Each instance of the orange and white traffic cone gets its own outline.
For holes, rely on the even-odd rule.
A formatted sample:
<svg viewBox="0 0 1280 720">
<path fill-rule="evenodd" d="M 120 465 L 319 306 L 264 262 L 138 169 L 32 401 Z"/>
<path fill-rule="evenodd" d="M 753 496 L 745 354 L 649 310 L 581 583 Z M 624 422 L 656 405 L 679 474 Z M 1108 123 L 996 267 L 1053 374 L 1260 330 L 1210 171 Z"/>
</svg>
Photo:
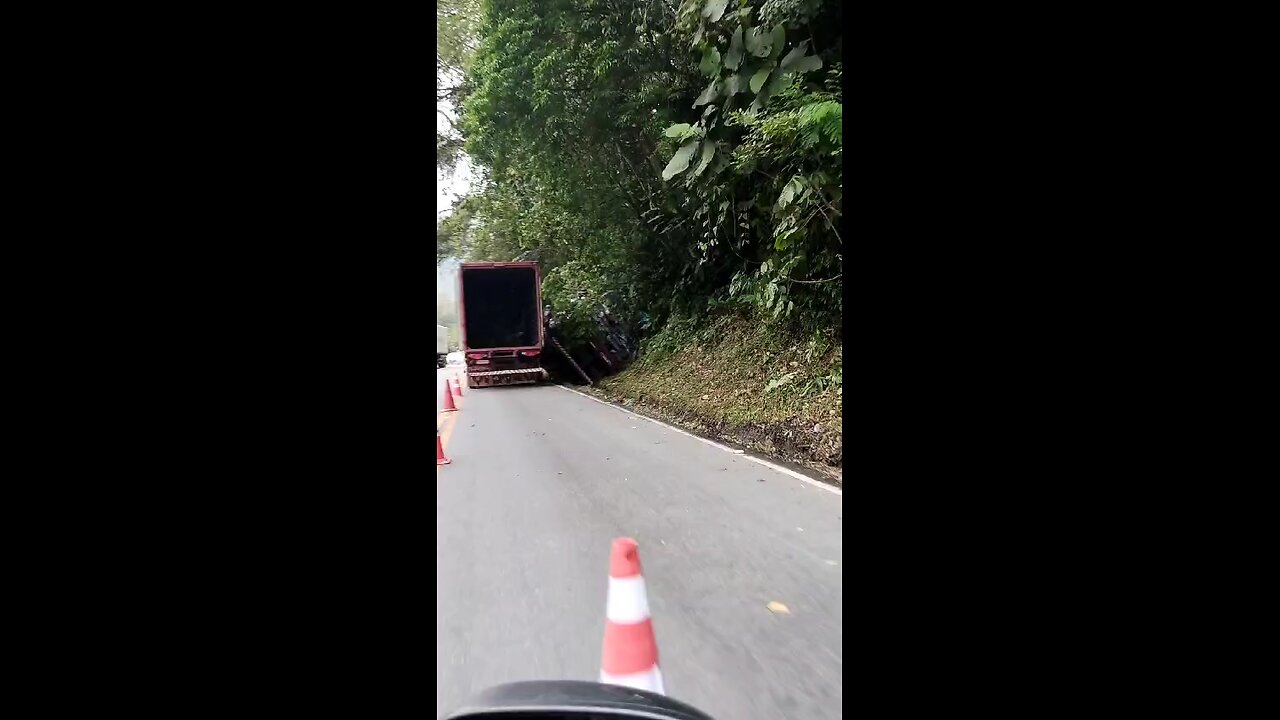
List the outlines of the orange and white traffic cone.
<svg viewBox="0 0 1280 720">
<path fill-rule="evenodd" d="M 463 397 L 464 393 L 462 385 L 462 379 L 460 373 L 454 380 L 456 390 L 459 397 Z"/>
<path fill-rule="evenodd" d="M 445 456 L 440 435 L 437 432 L 437 458 L 436 460 L 437 466 L 451 464 L 451 460 Z"/>
<path fill-rule="evenodd" d="M 458 409 L 455 404 L 452 390 L 448 387 L 448 380 L 446 384 L 447 385 L 442 412 L 450 412 L 455 411 Z"/>
<path fill-rule="evenodd" d="M 645 585 L 638 556 L 638 543 L 632 538 L 618 538 L 613 541 L 610 562 L 610 572 L 600 682 L 665 694 L 663 680 L 658 664 L 657 645 L 649 610 Z"/>
</svg>

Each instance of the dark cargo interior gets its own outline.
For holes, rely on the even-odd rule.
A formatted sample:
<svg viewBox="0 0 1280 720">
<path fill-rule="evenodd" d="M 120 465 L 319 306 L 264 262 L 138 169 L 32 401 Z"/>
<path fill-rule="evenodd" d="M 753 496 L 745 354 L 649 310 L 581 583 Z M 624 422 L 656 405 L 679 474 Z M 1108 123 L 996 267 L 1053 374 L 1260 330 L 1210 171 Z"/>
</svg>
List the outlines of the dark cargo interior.
<svg viewBox="0 0 1280 720">
<path fill-rule="evenodd" d="M 466 348 L 471 349 L 482 349 L 532 346 L 538 343 L 542 312 L 538 306 L 535 270 L 529 267 L 462 269 L 462 295 Z"/>
</svg>

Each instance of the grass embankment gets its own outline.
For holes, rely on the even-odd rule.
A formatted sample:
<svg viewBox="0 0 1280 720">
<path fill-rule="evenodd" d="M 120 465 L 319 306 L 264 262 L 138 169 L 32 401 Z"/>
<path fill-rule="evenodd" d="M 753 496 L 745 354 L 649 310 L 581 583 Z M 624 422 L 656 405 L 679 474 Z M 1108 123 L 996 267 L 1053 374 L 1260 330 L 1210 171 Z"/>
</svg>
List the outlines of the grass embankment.
<svg viewBox="0 0 1280 720">
<path fill-rule="evenodd" d="M 802 338 L 782 336 L 759 322 L 732 315 L 703 322 L 695 331 L 693 322 L 671 323 L 663 332 L 647 341 L 639 359 L 624 372 L 601 382 L 595 390 L 600 395 L 710 437 L 722 439 L 761 453 L 823 470 L 827 478 L 839 484 L 842 461 L 842 346 L 829 335 Z"/>
</svg>

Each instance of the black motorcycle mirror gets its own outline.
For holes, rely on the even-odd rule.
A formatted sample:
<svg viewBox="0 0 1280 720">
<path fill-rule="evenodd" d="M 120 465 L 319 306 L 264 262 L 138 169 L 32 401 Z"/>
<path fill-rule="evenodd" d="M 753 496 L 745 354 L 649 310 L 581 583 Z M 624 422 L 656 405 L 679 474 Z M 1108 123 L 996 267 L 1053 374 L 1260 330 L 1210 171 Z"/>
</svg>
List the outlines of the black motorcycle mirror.
<svg viewBox="0 0 1280 720">
<path fill-rule="evenodd" d="M 619 686 L 577 681 L 536 681 L 506 684 L 486 690 L 461 709 L 448 716 L 448 720 L 715 720 L 704 713 L 686 704 L 655 693 Z"/>
</svg>

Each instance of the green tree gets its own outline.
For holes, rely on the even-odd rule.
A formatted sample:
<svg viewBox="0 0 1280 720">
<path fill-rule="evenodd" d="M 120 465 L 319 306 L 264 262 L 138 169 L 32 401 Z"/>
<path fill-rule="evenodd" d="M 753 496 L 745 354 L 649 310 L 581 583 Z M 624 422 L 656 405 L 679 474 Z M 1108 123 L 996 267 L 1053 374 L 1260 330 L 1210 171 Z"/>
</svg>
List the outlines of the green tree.
<svg viewBox="0 0 1280 720">
<path fill-rule="evenodd" d="M 466 152 L 485 173 L 479 190 L 458 208 L 465 211 L 451 234 L 467 258 L 497 260 L 532 257 L 542 261 L 551 297 L 579 286 L 612 291 L 613 308 L 624 313 L 696 316 L 718 307 L 765 311 L 784 323 L 817 326 L 838 325 L 842 271 L 842 129 L 840 1 L 739 2 L 692 0 L 679 5 L 663 0 L 480 0 L 474 32 L 477 40 L 457 93 Z"/>
<path fill-rule="evenodd" d="M 468 65 L 476 47 L 479 4 L 476 0 L 437 0 L 436 71 L 436 102 L 454 104 L 464 85 Z M 437 172 L 446 172 L 455 168 L 463 152 L 463 137 L 451 118 L 438 108 L 436 113 L 444 119 L 449 128 L 445 133 L 437 131 Z"/>
</svg>

